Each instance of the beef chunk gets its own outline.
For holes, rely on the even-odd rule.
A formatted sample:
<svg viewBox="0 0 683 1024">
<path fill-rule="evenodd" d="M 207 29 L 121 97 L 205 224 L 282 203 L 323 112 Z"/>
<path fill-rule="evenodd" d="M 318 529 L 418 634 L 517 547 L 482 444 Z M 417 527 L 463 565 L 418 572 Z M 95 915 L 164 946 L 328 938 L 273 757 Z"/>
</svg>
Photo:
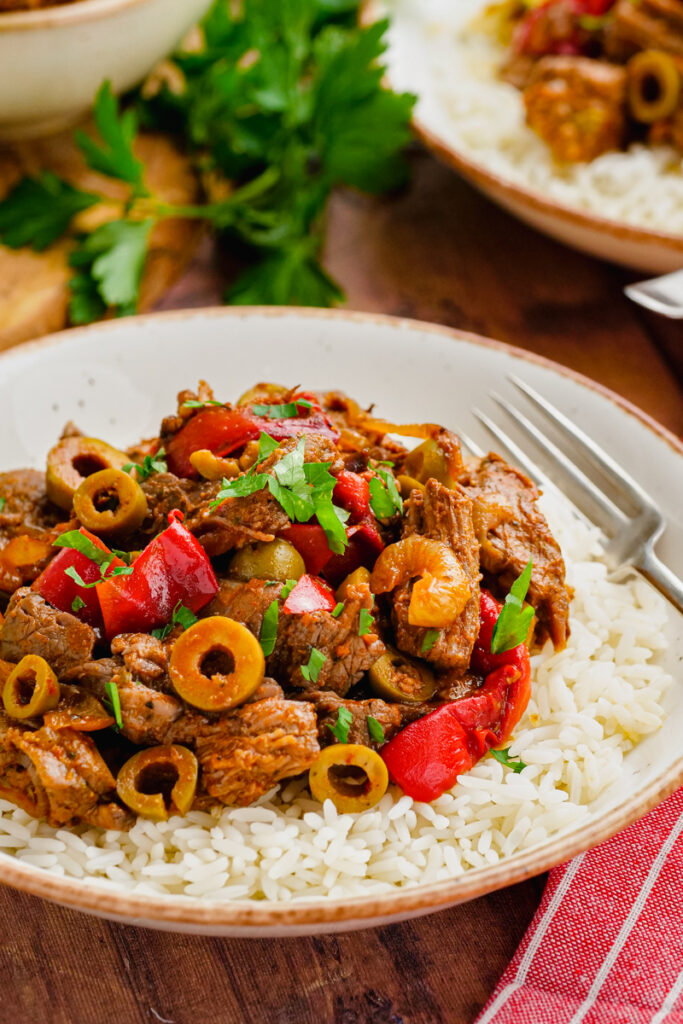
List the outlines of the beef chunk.
<svg viewBox="0 0 683 1024">
<path fill-rule="evenodd" d="M 318 721 L 318 737 L 321 747 L 339 742 L 332 731 L 338 720 L 339 711 L 342 707 L 352 714 L 347 743 L 360 744 L 378 749 L 381 744 L 372 740 L 368 728 L 368 716 L 373 717 L 383 729 L 384 737 L 387 741 L 410 722 L 422 716 L 429 710 L 434 710 L 435 706 L 422 703 L 408 704 L 388 703 L 378 698 L 359 700 L 342 699 L 332 692 L 312 691 L 301 695 L 301 699 L 309 702 L 314 706 Z"/>
<path fill-rule="evenodd" d="M 169 473 L 155 473 L 141 483 L 148 505 L 148 514 L 143 525 L 143 533 L 153 537 L 168 526 L 168 514 L 175 509 L 179 509 L 187 518 L 201 501 L 202 495 L 202 485 L 193 480 L 183 479 Z"/>
<path fill-rule="evenodd" d="M 125 737 L 139 745 L 153 745 L 177 742 L 188 743 L 192 735 L 195 721 L 199 716 L 189 708 L 175 695 L 164 693 L 133 680 L 125 669 L 119 669 L 114 675 L 113 680 L 118 689 L 123 723 L 122 732 Z"/>
<path fill-rule="evenodd" d="M 498 455 L 492 454 L 472 464 L 463 479 L 475 502 L 475 516 L 481 549 L 481 565 L 505 594 L 531 558 L 534 568 L 527 598 L 535 609 L 541 625 L 547 630 L 556 648 L 564 647 L 569 633 L 569 594 L 565 582 L 565 566 L 559 546 L 551 533 L 545 518 L 537 506 L 539 491 L 522 472 L 511 467 Z"/>
<path fill-rule="evenodd" d="M 95 641 L 95 634 L 92 628 L 69 613 L 58 611 L 46 603 L 40 595 L 24 587 L 15 592 L 9 604 L 4 622 L 0 631 L 0 659 L 17 663 L 27 654 L 39 655 L 45 659 L 59 677 L 72 668 L 91 659 Z"/>
<path fill-rule="evenodd" d="M 164 642 L 149 634 L 143 633 L 127 633 L 115 637 L 111 645 L 112 654 L 121 656 L 122 660 L 132 679 L 158 690 L 168 691 L 172 689 L 168 673 L 168 650 Z"/>
<path fill-rule="evenodd" d="M 605 47 L 608 57 L 622 63 L 640 50 L 653 49 L 661 50 L 683 58 L 683 6 L 679 0 L 639 0 L 638 4 L 630 0 L 617 0 L 605 29 Z"/>
<path fill-rule="evenodd" d="M 524 99 L 528 124 L 549 146 L 556 160 L 569 163 L 591 161 L 607 151 L 621 148 L 626 131 L 626 72 L 624 68 L 583 57 L 567 56 L 547 56 L 538 60 L 524 93 Z"/>
<path fill-rule="evenodd" d="M 8 472 L 0 473 L 0 496 L 6 500 L 0 515 L 0 547 L 3 546 L 3 534 L 7 539 L 21 532 L 26 532 L 26 528 L 41 531 L 50 531 L 63 517 L 63 512 L 55 507 L 47 498 L 44 472 L 32 469 L 24 469 Z"/>
<path fill-rule="evenodd" d="M 271 698 L 243 706 L 213 722 L 207 721 L 199 727 L 195 745 L 196 754 L 200 765 L 203 785 L 209 794 L 228 806 L 247 806 L 262 796 L 283 779 L 298 775 L 310 768 L 319 753 L 316 717 L 313 709 L 299 702 Z"/>
<path fill-rule="evenodd" d="M 103 658 L 84 662 L 63 673 L 62 678 L 66 682 L 83 687 L 101 697 L 106 695 L 105 685 L 112 680 L 115 673 L 121 666 L 120 658 Z"/>
<path fill-rule="evenodd" d="M 192 515 L 186 524 L 200 542 L 210 557 L 215 557 L 235 548 L 240 548 L 250 543 L 273 540 L 276 534 L 287 527 L 290 522 L 282 507 L 266 489 L 246 496 L 228 498 L 219 507 L 212 511 L 210 506 L 219 488 L 216 484 L 212 493 Z"/>
<path fill-rule="evenodd" d="M 245 582 L 222 578 L 219 582 L 219 590 L 215 598 L 202 611 L 201 616 L 225 616 L 243 624 L 258 638 L 260 634 L 263 618 L 272 601 L 280 598 L 282 583 L 270 584 L 262 580 L 255 579 Z"/>
<path fill-rule="evenodd" d="M 45 817 L 51 826 L 60 827 L 81 822 L 113 829 L 125 828 L 132 823 L 132 816 L 113 800 L 115 793 L 115 781 L 90 736 L 69 728 L 56 729 L 46 725 L 35 731 L 12 725 L 3 715 L 0 730 L 2 734 L 2 753 L 0 757 L 0 792 L 36 816 Z"/>
<path fill-rule="evenodd" d="M 86 732 L 97 731 L 114 724 L 114 719 L 105 709 L 98 699 L 86 689 L 72 685 L 67 685 L 62 682 L 60 686 L 60 698 L 57 707 L 51 711 L 46 712 L 43 717 L 44 724 L 54 729 L 63 729 L 68 728 Z"/>
<path fill-rule="evenodd" d="M 343 696 L 351 688 L 385 651 L 384 643 L 376 632 L 359 637 L 360 609 L 372 610 L 373 598 L 366 583 L 353 588 L 347 599 L 342 613 L 336 618 L 326 611 L 295 614 L 282 613 L 279 620 L 277 642 L 273 653 L 268 660 L 269 671 L 279 679 L 296 689 L 309 689 L 332 690 Z M 313 647 L 326 656 L 318 678 L 314 683 L 306 680 L 301 672 L 301 666 L 307 666 Z"/>
<path fill-rule="evenodd" d="M 447 488 L 432 478 L 427 483 L 424 494 L 415 490 L 406 506 L 403 537 L 418 534 L 446 544 L 456 556 L 471 583 L 471 597 L 457 620 L 450 626 L 440 631 L 438 639 L 428 652 L 422 653 L 422 646 L 427 632 L 426 628 L 409 625 L 408 612 L 412 591 L 412 582 L 398 588 L 393 595 L 393 618 L 398 649 L 414 656 L 424 658 L 440 669 L 463 673 L 469 665 L 473 648 L 479 629 L 480 576 L 479 565 L 479 547 L 474 531 L 471 499 L 463 487 Z"/>
</svg>

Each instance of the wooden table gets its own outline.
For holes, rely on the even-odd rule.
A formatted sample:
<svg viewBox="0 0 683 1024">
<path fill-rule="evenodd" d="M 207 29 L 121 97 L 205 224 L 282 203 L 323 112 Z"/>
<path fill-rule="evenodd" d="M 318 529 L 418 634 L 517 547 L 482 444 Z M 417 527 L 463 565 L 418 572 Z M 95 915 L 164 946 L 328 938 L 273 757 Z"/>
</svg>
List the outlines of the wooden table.
<svg viewBox="0 0 683 1024">
<path fill-rule="evenodd" d="M 0 892 L 0 1024 L 241 1024 L 471 1024 L 523 935 L 539 901 L 545 879 L 539 878 L 457 908 L 405 924 L 346 935 L 271 941 L 241 941 L 180 936 L 119 926 L 80 915 L 8 890 Z M 630 275 L 556 245 L 503 214 L 425 154 L 415 152 L 413 187 L 390 201 L 378 202 L 351 193 L 336 197 L 331 210 L 326 263 L 347 289 L 350 307 L 435 321 L 487 334 L 540 353 L 583 372 L 632 400 L 676 433 L 683 434 L 683 329 L 645 316 L 624 298 L 620 289 Z M 189 272 L 165 299 L 164 308 L 218 303 L 226 269 L 207 242 Z"/>
</svg>

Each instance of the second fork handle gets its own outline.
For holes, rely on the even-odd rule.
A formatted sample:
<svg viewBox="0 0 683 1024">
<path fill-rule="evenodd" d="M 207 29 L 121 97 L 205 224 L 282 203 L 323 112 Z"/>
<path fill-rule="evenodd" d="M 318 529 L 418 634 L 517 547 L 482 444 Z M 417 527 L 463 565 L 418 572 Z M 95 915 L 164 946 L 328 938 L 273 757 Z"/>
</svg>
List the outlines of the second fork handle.
<svg viewBox="0 0 683 1024">
<path fill-rule="evenodd" d="M 637 567 L 650 582 L 677 608 L 679 612 L 683 613 L 683 581 L 675 573 L 662 563 L 653 550 L 648 549 Z"/>
</svg>

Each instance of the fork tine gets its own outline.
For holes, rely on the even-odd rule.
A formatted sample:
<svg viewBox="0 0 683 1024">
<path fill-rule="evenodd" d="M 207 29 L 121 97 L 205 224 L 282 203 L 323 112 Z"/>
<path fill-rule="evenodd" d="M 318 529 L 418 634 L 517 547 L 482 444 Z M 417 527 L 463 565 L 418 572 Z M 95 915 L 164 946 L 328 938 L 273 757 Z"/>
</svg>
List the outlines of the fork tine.
<svg viewBox="0 0 683 1024">
<path fill-rule="evenodd" d="M 483 458 L 485 454 L 484 450 L 468 435 L 458 429 L 457 434 L 461 441 L 470 453 L 476 457 Z"/>
<path fill-rule="evenodd" d="M 472 412 L 486 428 L 509 453 L 515 459 L 517 464 L 522 467 L 530 478 L 544 487 L 549 487 L 559 492 L 558 488 L 553 482 L 528 456 L 521 448 L 498 427 L 496 423 L 480 410 L 476 408 Z"/>
<path fill-rule="evenodd" d="M 601 448 L 583 431 L 525 382 L 515 375 L 511 375 L 510 380 L 521 391 L 555 423 L 566 431 L 578 448 L 619 488 L 637 505 L 644 509 L 656 512 L 656 507 L 642 487 L 609 455 Z"/>
<path fill-rule="evenodd" d="M 492 396 L 513 420 L 532 437 L 541 448 L 555 461 L 574 484 L 588 497 L 598 513 L 598 517 L 608 532 L 613 533 L 616 524 L 623 524 L 628 521 L 626 515 L 555 445 L 526 417 L 508 402 L 497 395 Z"/>
</svg>

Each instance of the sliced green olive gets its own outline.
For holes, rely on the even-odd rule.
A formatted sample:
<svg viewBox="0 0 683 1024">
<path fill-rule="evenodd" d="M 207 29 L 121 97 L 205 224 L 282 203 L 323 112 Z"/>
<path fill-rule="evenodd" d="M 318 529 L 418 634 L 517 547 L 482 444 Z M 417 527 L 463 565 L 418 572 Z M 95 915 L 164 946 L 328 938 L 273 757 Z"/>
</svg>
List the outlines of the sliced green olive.
<svg viewBox="0 0 683 1024">
<path fill-rule="evenodd" d="M 361 566 L 347 576 L 338 587 L 335 595 L 338 601 L 344 601 L 348 599 L 350 589 L 356 587 L 360 584 L 364 584 L 369 585 L 371 574 L 367 568 Z"/>
<path fill-rule="evenodd" d="M 176 691 L 187 703 L 206 711 L 221 712 L 241 704 L 258 688 L 265 674 L 265 660 L 261 646 L 252 633 L 242 624 L 224 616 L 214 616 L 201 620 L 190 627 L 174 642 L 169 662 L 169 673 Z"/>
<path fill-rule="evenodd" d="M 321 751 L 309 772 L 309 786 L 314 797 L 321 802 L 329 798 L 340 813 L 356 813 L 361 812 L 377 804 L 387 790 L 389 780 L 386 765 L 377 752 L 363 745 L 342 743 L 328 746 Z"/>
<path fill-rule="evenodd" d="M 447 487 L 452 488 L 455 482 L 449 470 L 448 459 L 435 440 L 427 439 L 409 453 L 404 460 L 404 475 L 409 477 L 421 484 L 425 484 L 430 478 L 434 478 Z"/>
<path fill-rule="evenodd" d="M 76 436 L 62 439 L 49 452 L 47 458 L 46 487 L 48 496 L 53 503 L 66 510 L 70 510 L 75 493 L 86 477 L 105 469 L 122 469 L 130 460 L 126 454 L 97 439 Z"/>
<path fill-rule="evenodd" d="M 22 719 L 31 718 L 54 709 L 60 701 L 60 687 L 56 675 L 49 665 L 42 657 L 35 655 L 26 655 L 7 677 L 2 694 L 5 711 L 11 718 Z"/>
<path fill-rule="evenodd" d="M 278 538 L 269 542 L 262 542 L 242 548 L 234 556 L 230 564 L 230 575 L 240 580 L 259 579 L 280 581 L 285 582 L 289 579 L 298 579 L 306 573 L 304 560 L 297 550 L 286 540 Z"/>
<path fill-rule="evenodd" d="M 434 676 L 427 666 L 388 646 L 386 651 L 369 670 L 368 675 L 373 692 L 383 699 L 394 702 L 422 702 L 432 698 L 436 690 Z"/>
<path fill-rule="evenodd" d="M 188 749 L 179 745 L 164 745 L 139 751 L 128 760 L 119 771 L 116 783 L 117 792 L 122 801 L 137 814 L 155 820 L 166 820 L 172 812 L 184 815 L 190 810 L 195 795 L 198 775 L 198 763 L 194 754 Z"/>
<path fill-rule="evenodd" d="M 105 469 L 90 475 L 80 484 L 73 497 L 74 512 L 84 527 L 99 535 L 131 533 L 140 527 L 148 512 L 148 505 L 146 497 L 140 486 L 129 474 L 117 469 Z"/>
<path fill-rule="evenodd" d="M 642 123 L 648 124 L 665 119 L 671 116 L 677 108 L 681 89 L 681 76 L 673 57 L 658 49 L 643 50 L 630 59 L 627 66 L 628 84 L 627 89 L 630 112 L 634 119 Z"/>
</svg>

